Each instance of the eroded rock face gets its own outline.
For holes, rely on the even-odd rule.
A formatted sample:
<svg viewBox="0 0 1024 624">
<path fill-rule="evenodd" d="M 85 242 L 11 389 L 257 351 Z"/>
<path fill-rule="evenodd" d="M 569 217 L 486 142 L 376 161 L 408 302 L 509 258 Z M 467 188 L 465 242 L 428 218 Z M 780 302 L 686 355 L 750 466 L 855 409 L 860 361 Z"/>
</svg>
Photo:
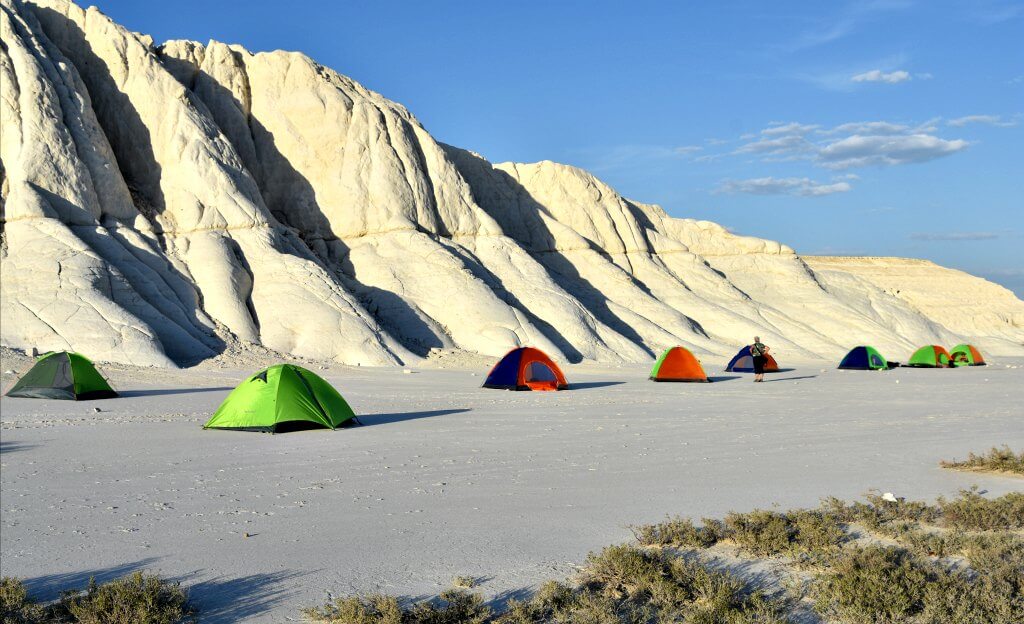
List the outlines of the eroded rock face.
<svg viewBox="0 0 1024 624">
<path fill-rule="evenodd" d="M 513 346 L 532 344 L 570 361 L 644 361 L 674 343 L 703 354 L 726 356 L 758 333 L 784 357 L 835 356 L 854 343 L 868 342 L 896 354 L 925 342 L 950 343 L 963 339 L 1003 352 L 1020 351 L 1024 333 L 1020 301 L 981 279 L 955 296 L 991 299 L 990 313 L 950 312 L 946 292 L 937 304 L 929 281 L 942 267 L 893 267 L 883 276 L 822 259 L 804 260 L 782 243 L 734 235 L 714 223 L 670 218 L 658 207 L 629 201 L 585 171 L 550 162 L 494 165 L 469 151 L 438 144 L 406 109 L 296 52 L 251 53 L 238 46 L 175 40 L 155 48 L 149 38 L 129 32 L 98 12 L 60 0 L 1 0 L 3 208 L 2 342 L 15 347 L 74 348 L 97 358 L 161 365 L 188 364 L 243 340 L 302 356 L 371 365 L 413 361 L 432 348 L 458 348 L 497 356 Z"/>
</svg>

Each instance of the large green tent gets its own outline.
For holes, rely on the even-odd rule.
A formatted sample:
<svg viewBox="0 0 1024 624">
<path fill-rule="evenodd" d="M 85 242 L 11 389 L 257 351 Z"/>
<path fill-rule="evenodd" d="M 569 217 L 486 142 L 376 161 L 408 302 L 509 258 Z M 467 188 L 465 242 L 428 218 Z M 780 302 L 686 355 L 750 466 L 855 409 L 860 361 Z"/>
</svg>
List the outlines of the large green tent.
<svg viewBox="0 0 1024 624">
<path fill-rule="evenodd" d="M 937 368 L 946 367 L 949 365 L 950 359 L 949 353 L 942 346 L 934 345 L 927 345 L 916 350 L 905 366 L 912 367 Z"/>
<path fill-rule="evenodd" d="M 36 363 L 25 375 L 21 377 L 6 394 L 11 397 L 63 399 L 64 400 L 83 400 L 113 398 L 118 396 L 88 358 L 73 352 L 62 351 L 47 353 L 39 357 Z"/>
<path fill-rule="evenodd" d="M 342 396 L 327 382 L 307 369 L 292 364 L 282 364 L 272 366 L 248 378 L 232 391 L 203 428 L 230 429 L 275 433 L 321 427 L 333 429 L 354 418 L 354 413 Z"/>
</svg>

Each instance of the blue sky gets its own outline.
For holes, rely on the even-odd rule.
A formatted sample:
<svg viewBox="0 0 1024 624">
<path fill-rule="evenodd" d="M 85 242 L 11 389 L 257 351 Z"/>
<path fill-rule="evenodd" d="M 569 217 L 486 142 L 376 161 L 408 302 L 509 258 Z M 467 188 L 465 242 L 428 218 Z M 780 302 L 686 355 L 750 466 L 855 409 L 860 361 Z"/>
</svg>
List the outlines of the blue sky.
<svg viewBox="0 0 1024 624">
<path fill-rule="evenodd" d="M 740 233 L 781 240 L 805 254 L 855 254 L 921 257 L 988 277 L 1024 294 L 1024 3 L 1004 1 L 746 2 L 394 2 L 165 1 L 105 0 L 99 8 L 133 30 L 149 33 L 159 42 L 174 37 L 240 43 L 252 50 L 296 49 L 408 107 L 438 140 L 479 152 L 494 162 L 552 160 L 588 168 L 629 198 L 662 205 L 673 216 L 714 220 Z"/>
</svg>

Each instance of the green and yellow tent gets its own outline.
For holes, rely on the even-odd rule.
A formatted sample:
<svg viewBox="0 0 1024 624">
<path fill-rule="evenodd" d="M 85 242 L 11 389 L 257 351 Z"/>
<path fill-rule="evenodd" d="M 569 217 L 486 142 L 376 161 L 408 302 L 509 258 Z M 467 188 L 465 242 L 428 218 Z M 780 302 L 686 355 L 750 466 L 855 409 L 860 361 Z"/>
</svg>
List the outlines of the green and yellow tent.
<svg viewBox="0 0 1024 624">
<path fill-rule="evenodd" d="M 7 393 L 8 397 L 45 398 L 69 400 L 85 400 L 111 398 L 118 396 L 88 358 L 73 352 L 62 351 L 48 353 L 41 355 L 31 369 L 15 383 Z"/>
<path fill-rule="evenodd" d="M 938 368 L 949 366 L 950 356 L 944 347 L 936 345 L 928 345 L 922 347 L 915 351 L 905 366 L 912 367 Z"/>
<path fill-rule="evenodd" d="M 272 366 L 248 378 L 232 391 L 204 426 L 205 429 L 228 429 L 276 433 L 315 428 L 325 428 L 334 429 L 355 418 L 353 411 L 344 399 L 329 383 L 307 369 L 291 364 L 282 364 Z"/>
</svg>

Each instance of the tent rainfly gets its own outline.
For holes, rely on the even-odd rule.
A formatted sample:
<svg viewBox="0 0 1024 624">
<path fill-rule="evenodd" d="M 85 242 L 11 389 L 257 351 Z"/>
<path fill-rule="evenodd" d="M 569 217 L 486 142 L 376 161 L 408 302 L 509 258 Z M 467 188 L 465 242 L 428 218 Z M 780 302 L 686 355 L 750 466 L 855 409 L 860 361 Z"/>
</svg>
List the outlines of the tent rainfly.
<svg viewBox="0 0 1024 624">
<path fill-rule="evenodd" d="M 205 424 L 203 429 L 228 429 L 274 433 L 319 428 L 333 429 L 355 420 L 355 415 L 343 397 L 326 381 L 307 369 L 291 364 L 278 364 L 259 372 L 245 380 L 234 389 Z"/>
<path fill-rule="evenodd" d="M 113 398 L 118 396 L 88 358 L 73 352 L 61 351 L 47 353 L 39 357 L 31 369 L 17 381 L 7 393 L 8 397 L 41 398 L 72 400 L 84 400 Z"/>
<path fill-rule="evenodd" d="M 541 350 L 533 347 L 520 347 L 511 350 L 496 363 L 489 373 L 482 387 L 486 388 L 525 391 L 554 391 L 568 388 L 568 384 L 563 373 L 555 362 Z"/>
<path fill-rule="evenodd" d="M 660 382 L 709 382 L 700 362 L 690 351 L 681 346 L 675 346 L 666 350 L 654 364 L 649 379 Z"/>
</svg>

